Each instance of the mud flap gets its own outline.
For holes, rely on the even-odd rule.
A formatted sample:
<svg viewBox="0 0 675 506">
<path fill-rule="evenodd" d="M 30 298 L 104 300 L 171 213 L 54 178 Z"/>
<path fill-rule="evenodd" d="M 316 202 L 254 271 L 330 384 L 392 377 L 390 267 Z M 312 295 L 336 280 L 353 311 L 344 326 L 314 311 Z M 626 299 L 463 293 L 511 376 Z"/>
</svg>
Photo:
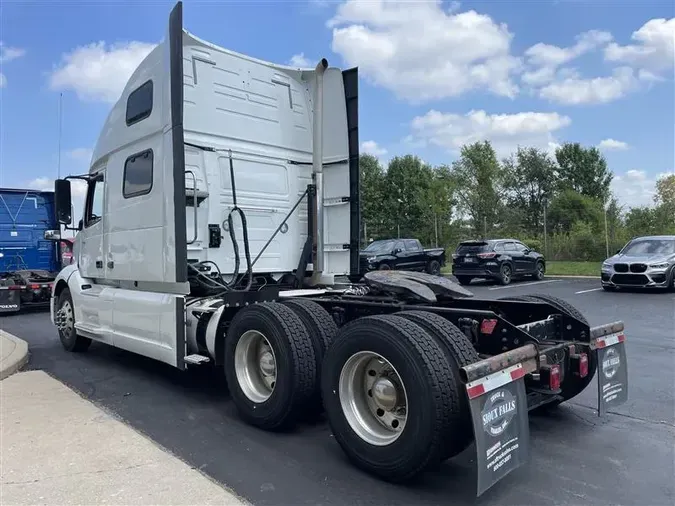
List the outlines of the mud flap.
<svg viewBox="0 0 675 506">
<path fill-rule="evenodd" d="M 591 345 L 595 350 L 598 367 L 598 416 L 604 416 L 610 409 L 625 403 L 628 399 L 628 382 L 627 359 L 625 348 L 625 337 L 623 330 L 609 335 L 597 338 Z"/>
<path fill-rule="evenodd" d="M 20 311 L 21 303 L 21 292 L 18 290 L 11 290 L 6 287 L 0 287 L 0 313 L 15 313 Z"/>
<path fill-rule="evenodd" d="M 466 384 L 473 424 L 477 454 L 477 496 L 481 495 L 492 486 L 511 472 L 526 463 L 529 458 L 529 434 L 527 398 L 524 380 L 526 368 L 519 363 L 477 379 Z"/>
</svg>

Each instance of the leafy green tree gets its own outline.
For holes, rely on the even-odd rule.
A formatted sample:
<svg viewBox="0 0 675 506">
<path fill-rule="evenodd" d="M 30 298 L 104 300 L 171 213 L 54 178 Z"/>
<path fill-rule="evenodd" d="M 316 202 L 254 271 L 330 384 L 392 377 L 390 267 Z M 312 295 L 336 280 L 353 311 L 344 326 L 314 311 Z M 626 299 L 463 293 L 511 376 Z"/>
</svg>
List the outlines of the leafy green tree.
<svg viewBox="0 0 675 506">
<path fill-rule="evenodd" d="M 571 189 L 567 189 L 559 193 L 552 201 L 549 210 L 547 220 L 552 229 L 567 233 L 571 231 L 573 224 L 581 222 L 587 224 L 597 233 L 604 229 L 604 220 L 602 203 L 598 200 L 579 193 Z"/>
<path fill-rule="evenodd" d="M 452 173 L 455 181 L 458 206 L 470 216 L 474 235 L 478 236 L 491 235 L 500 213 L 500 202 L 499 191 L 503 178 L 503 171 L 498 161 L 494 149 L 489 141 L 483 141 L 461 147 L 460 157 L 452 165 Z"/>
<path fill-rule="evenodd" d="M 610 186 L 613 179 L 613 173 L 609 170 L 605 158 L 596 147 L 584 147 L 577 143 L 565 143 L 556 150 L 555 155 L 559 170 L 560 188 L 573 190 L 582 195 L 600 200 L 604 204 L 610 199 Z"/>
<path fill-rule="evenodd" d="M 360 181 L 361 233 L 366 244 L 370 237 L 376 236 L 382 231 L 384 222 L 383 217 L 385 214 L 384 202 L 385 180 L 385 173 L 377 158 L 368 154 L 362 154 L 359 159 Z"/>
<path fill-rule="evenodd" d="M 516 153 L 503 161 L 504 173 L 504 184 L 508 208 L 512 210 L 519 210 L 523 220 L 523 226 L 533 232 L 541 232 L 543 228 L 544 207 L 553 197 L 557 184 L 557 168 L 556 164 L 545 151 L 534 148 L 523 148 L 519 147 Z"/>
</svg>

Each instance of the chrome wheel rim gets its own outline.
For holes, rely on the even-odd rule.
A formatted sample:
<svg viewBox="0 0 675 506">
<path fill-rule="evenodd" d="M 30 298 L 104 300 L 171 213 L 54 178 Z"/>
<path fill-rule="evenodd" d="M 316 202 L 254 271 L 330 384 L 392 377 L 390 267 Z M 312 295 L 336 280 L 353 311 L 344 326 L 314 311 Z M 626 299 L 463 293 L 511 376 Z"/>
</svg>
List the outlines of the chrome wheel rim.
<svg viewBox="0 0 675 506">
<path fill-rule="evenodd" d="M 544 276 L 544 268 L 543 264 L 538 264 L 537 269 L 538 276 L 539 278 L 543 278 Z"/>
<path fill-rule="evenodd" d="M 374 352 L 362 351 L 351 356 L 342 367 L 339 380 L 339 396 L 342 410 L 351 428 L 363 441 L 376 446 L 385 446 L 393 443 L 400 437 L 404 430 L 407 422 L 408 400 L 404 384 L 395 368 L 382 356 Z"/>
<path fill-rule="evenodd" d="M 508 282 L 510 279 L 511 271 L 510 267 L 506 266 L 505 265 L 502 269 L 502 276 L 504 281 Z"/>
<path fill-rule="evenodd" d="M 65 300 L 56 314 L 56 323 L 58 330 L 62 333 L 65 338 L 69 339 L 72 335 L 74 327 L 74 314 L 72 306 L 69 300 Z"/>
<path fill-rule="evenodd" d="M 277 379 L 276 358 L 274 351 L 266 337 L 257 330 L 249 330 L 242 335 L 235 348 L 234 359 L 235 372 L 239 386 L 246 397 L 256 403 L 265 402 L 272 394 L 275 388 Z"/>
</svg>

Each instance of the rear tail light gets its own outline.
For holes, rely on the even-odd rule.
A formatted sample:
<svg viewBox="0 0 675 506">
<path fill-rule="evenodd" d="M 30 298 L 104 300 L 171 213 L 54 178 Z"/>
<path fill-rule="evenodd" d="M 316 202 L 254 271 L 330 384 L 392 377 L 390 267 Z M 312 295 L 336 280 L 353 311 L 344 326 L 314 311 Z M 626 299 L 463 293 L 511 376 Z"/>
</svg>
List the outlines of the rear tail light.
<svg viewBox="0 0 675 506">
<path fill-rule="evenodd" d="M 41 285 L 37 284 L 31 284 L 30 287 L 30 289 L 35 290 L 39 290 L 41 287 Z"/>
<path fill-rule="evenodd" d="M 482 259 L 489 259 L 494 258 L 498 255 L 497 254 L 496 252 L 489 252 L 485 253 L 478 253 L 478 255 L 477 256 Z"/>
<path fill-rule="evenodd" d="M 10 290 L 22 290 L 26 288 L 26 286 L 20 285 L 11 285 L 7 288 Z"/>
<path fill-rule="evenodd" d="M 498 322 L 496 319 L 485 319 L 481 321 L 480 329 L 480 333 L 489 335 L 492 334 Z"/>
<path fill-rule="evenodd" d="M 571 369 L 574 375 L 584 379 L 588 374 L 588 355 L 585 353 L 570 355 L 570 361 Z"/>
<path fill-rule="evenodd" d="M 548 384 L 548 388 L 555 391 L 559 389 L 561 384 L 561 369 L 559 364 L 553 364 L 549 365 L 541 366 L 540 372 L 540 376 L 541 380 L 544 385 Z"/>
</svg>

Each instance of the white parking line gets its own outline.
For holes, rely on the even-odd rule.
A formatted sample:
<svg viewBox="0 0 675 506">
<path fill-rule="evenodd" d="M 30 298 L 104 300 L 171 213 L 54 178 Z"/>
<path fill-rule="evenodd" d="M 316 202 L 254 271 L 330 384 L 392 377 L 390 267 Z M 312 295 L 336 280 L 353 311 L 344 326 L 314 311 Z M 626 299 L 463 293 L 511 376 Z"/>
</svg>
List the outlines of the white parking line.
<svg viewBox="0 0 675 506">
<path fill-rule="evenodd" d="M 516 288 L 524 286 L 528 286 L 541 284 L 557 282 L 561 280 L 555 279 L 555 280 L 551 280 L 539 281 L 527 283 L 519 283 L 511 285 L 496 287 L 489 288 L 489 290 L 496 290 L 512 288 Z"/>
<path fill-rule="evenodd" d="M 602 290 L 602 287 L 598 288 L 591 289 L 585 290 L 575 292 L 575 294 L 582 294 L 586 293 L 591 292 Z"/>
</svg>

